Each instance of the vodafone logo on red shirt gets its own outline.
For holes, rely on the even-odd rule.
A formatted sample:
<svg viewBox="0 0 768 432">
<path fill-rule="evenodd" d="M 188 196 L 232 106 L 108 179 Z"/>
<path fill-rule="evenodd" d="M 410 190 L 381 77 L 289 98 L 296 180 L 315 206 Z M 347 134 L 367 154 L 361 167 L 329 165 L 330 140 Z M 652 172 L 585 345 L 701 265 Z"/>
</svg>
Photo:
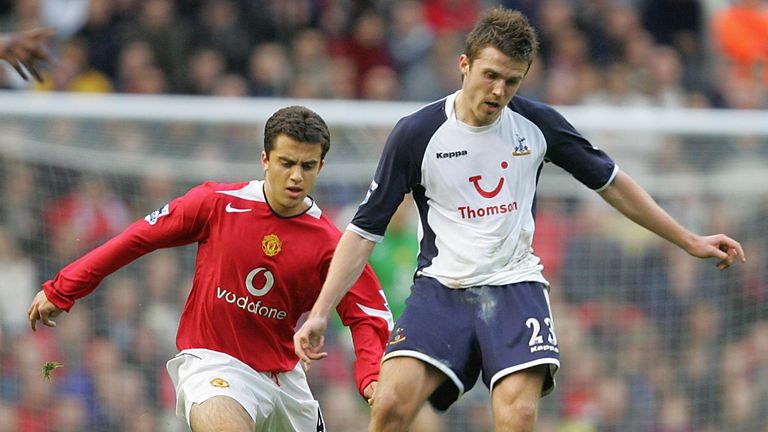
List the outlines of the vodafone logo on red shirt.
<svg viewBox="0 0 768 432">
<path fill-rule="evenodd" d="M 230 304 L 258 316 L 274 319 L 281 320 L 287 316 L 287 312 L 264 304 L 263 305 L 261 300 L 256 301 L 250 296 L 257 297 L 261 297 L 267 294 L 274 286 L 274 276 L 272 272 L 264 267 L 258 267 L 247 274 L 245 281 L 245 288 L 251 296 L 245 295 L 242 296 L 217 286 L 216 299 Z M 254 285 L 254 280 L 260 280 L 259 287 Z M 256 277 L 263 274 L 263 279 Z"/>
</svg>

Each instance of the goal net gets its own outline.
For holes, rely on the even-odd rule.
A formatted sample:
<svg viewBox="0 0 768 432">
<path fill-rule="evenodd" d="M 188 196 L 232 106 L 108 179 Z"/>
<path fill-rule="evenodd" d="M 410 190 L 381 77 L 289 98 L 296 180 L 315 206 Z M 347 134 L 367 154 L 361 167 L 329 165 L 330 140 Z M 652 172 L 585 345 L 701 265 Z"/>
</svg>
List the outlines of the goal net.
<svg viewBox="0 0 768 432">
<path fill-rule="evenodd" d="M 279 107 L 302 104 L 320 113 L 332 128 L 332 147 L 312 197 L 343 229 L 366 190 L 385 139 L 399 117 L 417 109 L 419 104 L 275 99 L 236 99 L 0 93 L 0 431 L 48 429 L 106 431 L 185 431 L 175 416 L 174 392 L 163 366 L 176 352 L 174 339 L 180 312 L 190 288 L 194 265 L 194 246 L 157 251 L 120 270 L 58 320 L 56 330 L 29 331 L 25 312 L 41 282 L 54 276 L 58 269 L 195 185 L 207 180 L 225 182 L 260 178 L 264 122 Z M 687 430 L 712 431 L 755 431 L 768 429 L 768 274 L 768 116 L 767 112 L 567 107 L 560 111 L 597 146 L 605 150 L 677 219 L 696 233 L 727 233 L 741 241 L 749 261 L 720 273 L 713 262 L 697 260 L 628 221 L 557 167 L 545 165 L 537 198 L 535 250 L 545 265 L 562 359 L 557 389 L 543 400 L 538 431 Z M 339 326 L 327 334 L 329 358 L 316 363 L 308 376 L 330 431 L 365 431 L 369 409 L 353 388 L 349 332 Z M 417 246 L 413 206 L 404 206 L 371 258 L 396 316 L 408 292 Z M 443 416 L 421 416 L 416 431 L 492 431 L 488 392 L 480 382 Z M 42 376 L 41 367 L 50 360 L 64 366 L 50 371 L 50 384 Z"/>
</svg>

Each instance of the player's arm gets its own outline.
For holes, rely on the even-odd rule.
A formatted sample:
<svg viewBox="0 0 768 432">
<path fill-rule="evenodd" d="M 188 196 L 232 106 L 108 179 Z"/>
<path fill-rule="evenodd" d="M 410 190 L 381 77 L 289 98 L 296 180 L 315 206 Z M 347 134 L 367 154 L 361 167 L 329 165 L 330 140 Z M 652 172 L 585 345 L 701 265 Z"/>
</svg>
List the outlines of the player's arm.
<svg viewBox="0 0 768 432">
<path fill-rule="evenodd" d="M 123 232 L 60 270 L 53 279 L 46 281 L 33 300 L 28 310 L 28 316 L 32 330 L 36 332 L 36 324 L 39 319 L 46 326 L 55 327 L 56 323 L 49 318 L 59 314 L 63 311 L 69 311 L 77 299 L 84 297 L 93 291 L 105 277 L 143 255 L 155 249 L 152 243 L 140 235 L 141 229 L 140 225 L 147 223 L 143 219 L 131 225 Z"/>
<path fill-rule="evenodd" d="M 370 265 L 366 265 L 360 277 L 350 290 L 343 298 L 336 309 L 344 325 L 350 328 L 355 352 L 354 373 L 358 390 L 365 399 L 371 403 L 375 384 L 378 380 L 381 361 L 389 335 L 394 325 L 394 320 L 383 291 Z"/>
<path fill-rule="evenodd" d="M 321 351 L 324 343 L 323 335 L 326 329 L 330 315 L 334 309 L 360 276 L 375 245 L 373 241 L 366 239 L 355 233 L 347 230 L 343 234 L 337 246 L 329 268 L 327 276 L 320 293 L 313 307 L 304 323 L 294 336 L 294 344 L 295 352 L 302 362 L 303 366 L 307 369 L 312 360 L 318 360 L 323 358 L 328 354 Z"/>
<path fill-rule="evenodd" d="M 184 196 L 176 199 L 166 206 L 135 222 L 118 235 L 61 269 L 54 278 L 43 283 L 42 289 L 34 298 L 28 310 L 28 317 L 31 329 L 35 332 L 38 319 L 46 326 L 54 327 L 55 323 L 49 318 L 71 309 L 76 300 L 90 294 L 101 282 L 104 278 L 142 256 L 157 249 L 187 244 L 201 239 L 205 234 L 207 206 L 205 198 L 206 192 L 202 186 L 192 190 Z"/>
<path fill-rule="evenodd" d="M 680 247 L 691 255 L 701 258 L 716 258 L 720 260 L 717 265 L 721 270 L 730 266 L 735 259 L 746 260 L 741 244 L 724 234 L 718 234 L 707 236 L 700 236 L 689 231 L 680 224 L 657 204 L 649 194 L 626 173 L 619 171 L 609 186 L 599 192 L 603 199 L 631 220 Z"/>
<path fill-rule="evenodd" d="M 9 33 L 0 33 L 0 59 L 4 60 L 11 64 L 17 72 L 24 80 L 29 80 L 24 70 L 25 69 L 30 72 L 37 81 L 42 82 L 43 78 L 38 70 L 38 63 L 50 60 L 50 56 L 45 47 L 45 43 L 54 35 L 54 29 L 50 28 L 37 28 L 29 30 Z"/>
</svg>

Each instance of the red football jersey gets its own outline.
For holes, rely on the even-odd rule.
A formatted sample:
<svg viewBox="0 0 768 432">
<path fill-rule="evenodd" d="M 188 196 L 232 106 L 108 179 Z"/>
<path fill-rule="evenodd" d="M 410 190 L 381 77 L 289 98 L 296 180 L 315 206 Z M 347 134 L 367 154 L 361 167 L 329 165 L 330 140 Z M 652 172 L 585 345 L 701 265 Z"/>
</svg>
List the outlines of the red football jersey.
<svg viewBox="0 0 768 432">
<path fill-rule="evenodd" d="M 54 279 L 43 284 L 46 295 L 58 307 L 69 310 L 76 300 L 92 292 L 102 279 L 128 263 L 154 250 L 198 242 L 198 247 L 193 285 L 182 314 L 177 335 L 177 349 L 203 348 L 230 354 L 259 372 L 282 372 L 292 370 L 298 361 L 293 348 L 294 330 L 301 315 L 311 309 L 324 282 L 340 233 L 336 227 L 308 197 L 310 208 L 298 216 L 285 218 L 274 215 L 265 199 L 262 180 L 232 184 L 204 183 L 128 227 L 125 231 L 62 269 Z M 366 266 L 363 274 L 337 307 L 342 322 L 350 327 L 355 347 L 355 378 L 360 393 L 372 380 L 378 380 L 379 365 L 392 324 L 392 317 L 382 290 L 370 266 Z"/>
</svg>

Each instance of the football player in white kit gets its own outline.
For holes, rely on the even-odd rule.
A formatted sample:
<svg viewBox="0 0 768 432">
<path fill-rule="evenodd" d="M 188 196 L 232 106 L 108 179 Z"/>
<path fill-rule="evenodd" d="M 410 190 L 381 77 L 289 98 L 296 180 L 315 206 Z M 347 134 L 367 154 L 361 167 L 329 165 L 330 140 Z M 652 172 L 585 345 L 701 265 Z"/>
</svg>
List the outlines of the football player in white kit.
<svg viewBox="0 0 768 432">
<path fill-rule="evenodd" d="M 376 242 L 382 240 L 388 222 L 407 192 L 412 194 L 419 213 L 420 248 L 412 292 L 390 338 L 374 403 L 369 431 L 405 431 L 424 401 L 443 411 L 472 386 L 480 375 L 491 393 L 494 427 L 496 431 L 534 431 L 540 398 L 552 390 L 559 365 L 559 350 L 548 298 L 549 285 L 542 273 L 542 265 L 532 249 L 536 185 L 544 161 L 555 163 L 598 194 L 627 217 L 696 256 L 717 258 L 722 269 L 744 256 L 741 245 L 724 234 L 702 236 L 691 233 L 673 219 L 605 153 L 593 146 L 553 108 L 515 95 L 531 65 L 538 44 L 535 32 L 521 13 L 497 7 L 484 14 L 467 37 L 465 50 L 457 62 L 462 76 L 462 89 L 399 120 L 388 138 L 369 191 L 338 245 L 325 285 L 307 320 L 294 337 L 296 352 L 305 363 L 322 357 L 322 338 L 331 311 L 360 273 Z"/>
<path fill-rule="evenodd" d="M 324 421 L 293 348 L 292 339 L 299 317 L 310 309 L 320 291 L 341 233 L 309 196 L 330 145 L 328 128 L 320 116 L 307 108 L 295 106 L 278 110 L 266 123 L 262 160 L 266 179 L 227 184 L 206 182 L 131 225 L 122 233 L 61 270 L 52 280 L 46 281 L 29 308 L 29 321 L 34 331 L 38 320 L 51 327 L 56 324 L 49 318 L 70 309 L 76 300 L 93 291 L 102 279 L 132 261 L 156 249 L 198 243 L 194 283 L 181 317 L 176 340 L 180 353 L 166 364 L 177 393 L 177 415 L 188 423 L 193 432 L 218 431 L 325 431 Z M 370 401 L 377 382 L 381 357 L 393 322 L 381 286 L 368 265 L 336 309 L 343 323 L 350 327 L 355 348 L 355 379 L 360 395 Z"/>
</svg>

